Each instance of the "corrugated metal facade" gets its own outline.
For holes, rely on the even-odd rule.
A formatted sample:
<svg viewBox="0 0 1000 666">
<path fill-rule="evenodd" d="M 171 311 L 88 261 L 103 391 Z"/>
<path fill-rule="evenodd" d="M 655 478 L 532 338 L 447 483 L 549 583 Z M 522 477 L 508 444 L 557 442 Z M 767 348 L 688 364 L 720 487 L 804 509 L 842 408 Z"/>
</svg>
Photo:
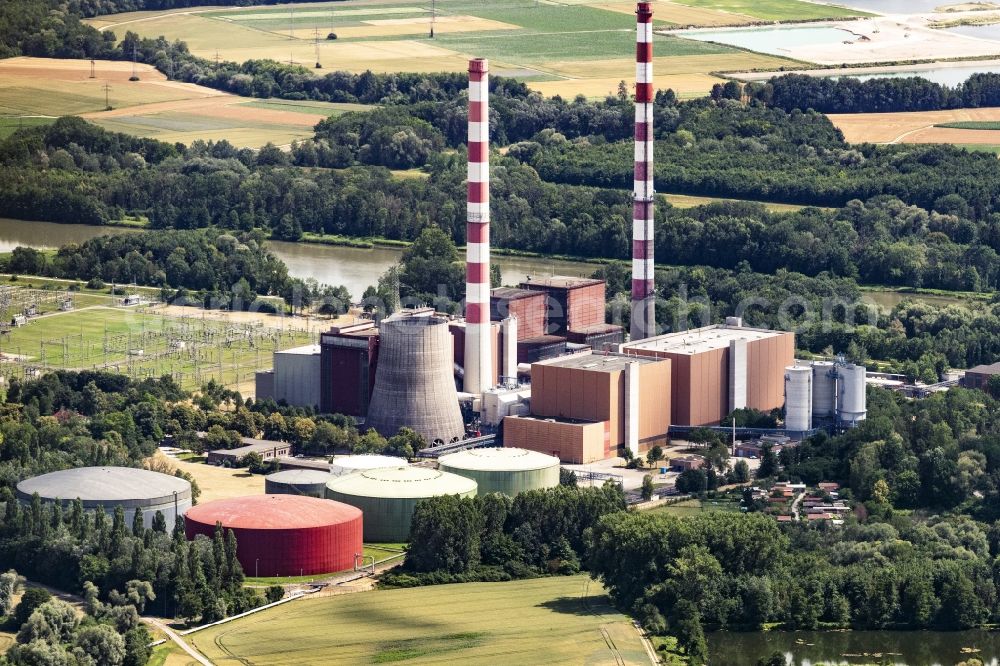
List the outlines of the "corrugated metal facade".
<svg viewBox="0 0 1000 666">
<path fill-rule="evenodd" d="M 371 393 L 374 387 L 378 355 L 378 335 L 341 335 L 324 332 L 321 336 L 320 381 L 320 411 L 324 413 L 336 413 L 354 416 L 366 416 Z"/>
</svg>

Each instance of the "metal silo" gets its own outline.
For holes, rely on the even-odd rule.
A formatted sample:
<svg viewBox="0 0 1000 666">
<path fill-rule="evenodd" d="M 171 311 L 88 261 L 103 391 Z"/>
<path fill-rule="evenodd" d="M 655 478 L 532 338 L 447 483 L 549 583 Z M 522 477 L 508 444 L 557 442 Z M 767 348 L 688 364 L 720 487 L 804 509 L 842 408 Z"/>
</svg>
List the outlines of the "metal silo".
<svg viewBox="0 0 1000 666">
<path fill-rule="evenodd" d="M 319 498 L 325 498 L 326 483 L 331 477 L 331 473 L 318 470 L 286 470 L 273 473 L 265 476 L 265 494 L 282 494 L 308 496 Z"/>
<path fill-rule="evenodd" d="M 380 325 L 380 346 L 378 366 L 366 424 L 388 438 L 397 433 L 401 427 L 410 427 L 431 443 L 436 441 L 447 442 L 464 437 L 465 431 L 453 377 L 453 355 L 452 340 L 446 319 L 430 316 L 388 318 Z"/>
<path fill-rule="evenodd" d="M 839 412 L 838 416 L 841 424 L 853 427 L 866 418 L 867 413 L 866 400 L 866 367 L 854 364 L 846 364 L 838 367 L 841 378 L 840 389 Z"/>
<path fill-rule="evenodd" d="M 837 377 L 834 362 L 820 361 L 812 364 L 813 380 L 812 393 L 812 413 L 814 418 L 823 418 L 832 419 L 836 417 L 837 395 Z"/>
<path fill-rule="evenodd" d="M 512 497 L 523 491 L 550 488 L 558 485 L 560 462 L 558 458 L 538 452 L 517 448 L 478 448 L 439 457 L 439 469 L 475 480 L 478 485 L 478 494 L 502 493 Z"/>
<path fill-rule="evenodd" d="M 790 366 L 785 368 L 785 428 L 789 431 L 806 431 L 812 428 L 812 387 L 813 369 L 807 366 Z"/>
<path fill-rule="evenodd" d="M 361 509 L 364 515 L 364 541 L 369 542 L 387 542 L 398 543 L 408 540 L 412 516 L 417 503 L 432 497 L 444 495 L 475 496 L 477 492 L 476 481 L 458 475 L 424 467 L 408 466 L 389 469 L 375 469 L 333 478 L 327 485 L 326 497 Z"/>
</svg>

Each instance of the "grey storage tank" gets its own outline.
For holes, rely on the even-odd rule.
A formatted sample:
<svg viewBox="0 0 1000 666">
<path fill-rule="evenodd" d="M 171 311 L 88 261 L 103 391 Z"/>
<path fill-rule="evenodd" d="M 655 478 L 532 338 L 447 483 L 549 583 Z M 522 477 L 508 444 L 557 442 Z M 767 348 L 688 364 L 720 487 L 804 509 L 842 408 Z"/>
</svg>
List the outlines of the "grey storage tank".
<svg viewBox="0 0 1000 666">
<path fill-rule="evenodd" d="M 395 435 L 401 427 L 409 427 L 421 435 L 428 443 L 447 442 L 463 438 L 465 431 L 453 375 L 453 344 L 447 320 L 434 316 L 400 316 L 387 319 L 380 326 L 380 345 L 378 366 L 366 424 L 388 438 Z"/>
<path fill-rule="evenodd" d="M 478 485 L 473 480 L 453 474 L 424 467 L 407 466 L 403 467 L 368 470 L 333 478 L 327 484 L 326 498 L 362 509 L 364 519 L 364 541 L 369 542 L 387 542 L 398 543 L 408 540 L 412 516 L 416 505 L 419 501 L 442 495 L 458 495 L 462 497 L 475 497 Z"/>
<path fill-rule="evenodd" d="M 512 497 L 524 491 L 549 488 L 559 485 L 560 462 L 558 458 L 538 452 L 517 448 L 478 448 L 459 452 L 439 457 L 439 469 L 472 479 L 477 482 L 479 495 L 491 493 L 502 493 Z"/>
<path fill-rule="evenodd" d="M 265 476 L 265 494 L 285 494 L 325 498 L 326 483 L 331 479 L 330 473 L 318 470 L 286 470 L 273 473 Z"/>
<path fill-rule="evenodd" d="M 169 530 L 174 525 L 175 517 L 183 514 L 192 506 L 191 485 L 187 480 L 165 474 L 136 468 L 116 467 L 84 467 L 48 473 L 22 481 L 17 485 L 16 496 L 24 504 L 31 503 L 33 495 L 37 493 L 44 503 L 60 502 L 64 507 L 69 507 L 76 499 L 80 499 L 85 510 L 92 511 L 101 508 L 112 516 L 117 506 L 122 506 L 130 525 L 136 508 L 141 508 L 145 526 L 150 527 L 157 511 L 162 512 Z"/>
</svg>

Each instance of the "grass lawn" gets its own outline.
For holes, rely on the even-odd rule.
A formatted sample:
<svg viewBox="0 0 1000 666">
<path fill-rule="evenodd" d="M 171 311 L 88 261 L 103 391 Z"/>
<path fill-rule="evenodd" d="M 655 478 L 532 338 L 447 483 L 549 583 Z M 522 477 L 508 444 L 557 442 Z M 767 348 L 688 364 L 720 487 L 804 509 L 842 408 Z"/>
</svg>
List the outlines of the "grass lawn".
<svg viewBox="0 0 1000 666">
<path fill-rule="evenodd" d="M 699 8 L 709 9 L 747 15 L 765 20 L 778 21 L 809 20 L 866 16 L 870 14 L 845 8 L 797 0 L 673 0 L 679 4 Z"/>
<path fill-rule="evenodd" d="M 263 585 L 306 583 L 319 580 L 347 572 L 334 572 L 301 576 L 259 577 L 249 576 L 245 578 L 245 584 L 258 586 Z M 362 547 L 365 558 L 374 557 L 377 563 L 392 557 L 397 557 L 404 553 L 403 548 L 404 544 L 398 544 L 398 549 L 396 544 L 367 544 Z M 369 559 L 366 564 L 370 563 Z"/>
<path fill-rule="evenodd" d="M 648 510 L 647 512 L 653 514 L 659 514 L 672 515 L 680 517 L 695 515 L 705 512 L 712 512 L 716 511 L 727 512 L 739 512 L 739 506 L 737 503 L 725 500 L 707 500 L 689 499 L 675 504 L 656 507 Z"/>
<path fill-rule="evenodd" d="M 989 152 L 1000 155 L 1000 145 L 994 144 L 954 144 L 958 147 L 972 151 Z"/>
<path fill-rule="evenodd" d="M 422 664 L 441 663 L 468 664 L 648 664 L 648 659 L 635 630 L 627 618 L 613 609 L 599 584 L 582 575 L 500 583 L 475 583 L 392 590 L 381 590 L 298 601 L 190 635 L 188 639 L 218 666 L 253 663 L 257 666 L 394 663 Z"/>
</svg>

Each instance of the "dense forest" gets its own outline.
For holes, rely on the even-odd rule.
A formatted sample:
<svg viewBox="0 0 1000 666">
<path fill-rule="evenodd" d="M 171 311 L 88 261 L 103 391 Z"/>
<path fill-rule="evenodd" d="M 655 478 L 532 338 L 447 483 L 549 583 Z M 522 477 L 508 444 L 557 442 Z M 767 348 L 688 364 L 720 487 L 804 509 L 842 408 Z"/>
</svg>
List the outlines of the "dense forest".
<svg viewBox="0 0 1000 666">
<path fill-rule="evenodd" d="M 281 4 L 292 0 L 72 0 L 69 4 L 70 10 L 83 16 L 88 17 L 100 15 L 139 11 L 168 10 L 178 8 L 206 6 L 249 6 Z M 306 2 L 330 1 L 328 0 L 303 0 Z"/>
</svg>

